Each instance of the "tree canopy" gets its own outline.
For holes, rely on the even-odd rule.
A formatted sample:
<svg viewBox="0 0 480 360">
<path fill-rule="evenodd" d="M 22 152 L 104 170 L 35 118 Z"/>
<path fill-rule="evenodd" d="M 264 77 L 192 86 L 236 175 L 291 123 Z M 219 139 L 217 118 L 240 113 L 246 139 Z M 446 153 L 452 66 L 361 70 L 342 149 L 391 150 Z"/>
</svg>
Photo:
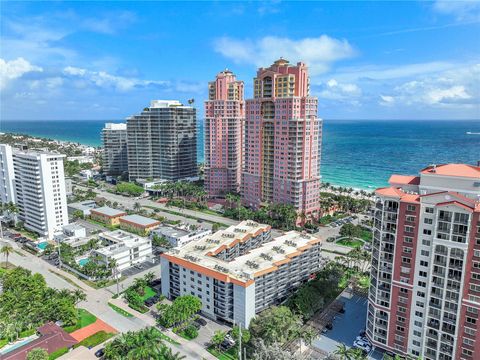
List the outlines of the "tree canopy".
<svg viewBox="0 0 480 360">
<path fill-rule="evenodd" d="M 19 333 L 23 331 L 33 329 L 49 321 L 61 321 L 66 325 L 71 325 L 76 323 L 78 315 L 75 305 L 78 301 L 79 292 L 65 290 L 59 290 L 47 287 L 44 277 L 40 273 L 33 274 L 28 270 L 19 267 L 10 271 L 6 271 L 1 275 L 3 284 L 3 291 L 0 295 L 0 338 L 5 338 L 11 340 L 17 339 Z"/>
<path fill-rule="evenodd" d="M 178 297 L 173 301 L 171 305 L 159 304 L 158 308 L 159 312 L 159 316 L 158 320 L 161 325 L 167 327 L 171 327 L 177 324 L 184 322 L 188 320 L 195 314 L 200 311 L 202 307 L 202 303 L 200 299 L 192 295 L 186 295 Z"/>
</svg>

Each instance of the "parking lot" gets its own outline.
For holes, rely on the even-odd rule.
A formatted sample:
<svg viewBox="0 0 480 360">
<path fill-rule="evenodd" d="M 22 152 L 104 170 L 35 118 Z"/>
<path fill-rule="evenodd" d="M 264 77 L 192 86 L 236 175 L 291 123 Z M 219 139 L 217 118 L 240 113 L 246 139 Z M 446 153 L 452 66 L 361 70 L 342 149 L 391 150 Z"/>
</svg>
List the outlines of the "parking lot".
<svg viewBox="0 0 480 360">
<path fill-rule="evenodd" d="M 350 298 L 342 296 L 341 300 L 345 303 L 344 308 L 346 312 L 343 314 L 338 313 L 333 321 L 333 329 L 325 331 L 327 333 L 322 333 L 321 336 L 313 341 L 312 346 L 319 349 L 321 352 L 330 354 L 334 352 L 339 344 L 344 344 L 349 347 L 352 347 L 355 340 L 361 331 L 365 329 L 365 325 L 367 310 L 367 298 L 354 295 Z M 383 351 L 374 349 L 369 353 L 368 358 L 370 359 L 381 360 L 383 357 Z"/>
</svg>

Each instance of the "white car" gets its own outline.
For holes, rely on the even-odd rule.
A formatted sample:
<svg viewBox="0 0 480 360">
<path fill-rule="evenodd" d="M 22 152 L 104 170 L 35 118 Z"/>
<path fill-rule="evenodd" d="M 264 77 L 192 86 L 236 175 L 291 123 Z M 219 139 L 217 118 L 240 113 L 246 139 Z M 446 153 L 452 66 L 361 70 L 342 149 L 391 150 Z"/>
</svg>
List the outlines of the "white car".
<svg viewBox="0 0 480 360">
<path fill-rule="evenodd" d="M 355 340 L 354 345 L 353 343 L 354 348 L 357 348 L 362 350 L 368 353 L 372 350 L 372 348 L 370 344 L 362 340 Z"/>
<path fill-rule="evenodd" d="M 367 337 L 365 336 L 357 336 L 355 341 L 361 341 L 366 343 L 371 346 L 371 344 Z"/>
</svg>

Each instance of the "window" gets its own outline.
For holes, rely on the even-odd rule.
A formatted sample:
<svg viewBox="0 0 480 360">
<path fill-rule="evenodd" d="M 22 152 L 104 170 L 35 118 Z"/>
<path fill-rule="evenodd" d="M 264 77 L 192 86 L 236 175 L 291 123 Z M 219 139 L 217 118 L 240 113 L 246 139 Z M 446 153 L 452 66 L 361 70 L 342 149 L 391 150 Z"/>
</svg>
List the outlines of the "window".
<svg viewBox="0 0 480 360">
<path fill-rule="evenodd" d="M 415 222 L 415 216 L 407 215 L 406 217 L 406 221 L 409 222 Z"/>
<path fill-rule="evenodd" d="M 418 286 L 422 287 L 426 287 L 426 282 L 419 281 L 418 284 Z"/>
<path fill-rule="evenodd" d="M 471 356 L 473 355 L 473 352 L 467 349 L 463 348 L 462 349 L 462 354 L 468 356 L 472 357 Z"/>
<path fill-rule="evenodd" d="M 413 233 L 414 229 L 412 226 L 405 226 L 404 231 L 408 233 Z"/>
<path fill-rule="evenodd" d="M 432 207 L 426 207 L 425 209 L 425 213 L 433 214 L 434 212 L 434 208 Z"/>
<path fill-rule="evenodd" d="M 422 245 L 426 246 L 430 246 L 431 242 L 428 240 L 423 239 L 422 241 Z"/>
<path fill-rule="evenodd" d="M 403 247 L 403 251 L 404 253 L 408 253 L 408 254 L 412 253 L 412 248 L 408 247 Z"/>
<path fill-rule="evenodd" d="M 470 346 L 473 346 L 474 345 L 474 341 L 470 339 L 466 338 L 463 338 L 463 344 Z"/>
<path fill-rule="evenodd" d="M 411 237 L 404 237 L 404 242 L 407 243 L 411 243 L 413 242 L 413 238 Z"/>
<path fill-rule="evenodd" d="M 428 258 L 429 254 L 429 251 L 425 250 L 422 250 L 421 253 L 422 256 L 427 256 Z"/>
<path fill-rule="evenodd" d="M 431 224 L 433 223 L 433 219 L 429 218 L 424 218 L 424 223 L 427 224 Z"/>
<path fill-rule="evenodd" d="M 416 206 L 412 205 L 407 205 L 407 211 L 414 211 L 416 210 Z"/>
<path fill-rule="evenodd" d="M 475 336 L 476 332 L 476 330 L 468 327 L 465 327 L 465 334 Z"/>
<path fill-rule="evenodd" d="M 432 231 L 427 229 L 424 229 L 423 232 L 424 235 L 431 235 L 432 233 Z"/>
<path fill-rule="evenodd" d="M 422 266 L 428 267 L 429 264 L 428 261 L 421 260 L 420 263 L 421 267 Z"/>
<path fill-rule="evenodd" d="M 470 324 L 476 324 L 477 320 L 471 317 L 467 316 L 466 318 L 466 322 Z"/>
<path fill-rule="evenodd" d="M 422 318 L 423 316 L 423 312 L 417 311 L 415 313 L 416 316 Z"/>
</svg>

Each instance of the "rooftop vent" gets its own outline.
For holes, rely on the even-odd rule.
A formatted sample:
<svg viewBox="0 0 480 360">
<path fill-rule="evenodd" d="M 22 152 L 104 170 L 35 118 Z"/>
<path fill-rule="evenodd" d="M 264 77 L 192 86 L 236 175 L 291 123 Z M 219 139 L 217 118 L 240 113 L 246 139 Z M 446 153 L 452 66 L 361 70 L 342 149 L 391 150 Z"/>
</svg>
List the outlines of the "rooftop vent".
<svg viewBox="0 0 480 360">
<path fill-rule="evenodd" d="M 270 255 L 265 253 L 261 253 L 260 256 L 261 257 L 266 260 L 270 261 L 274 258 Z"/>
<path fill-rule="evenodd" d="M 274 246 L 272 249 L 276 252 L 282 254 L 286 253 L 285 252 L 285 250 L 280 246 Z"/>
<path fill-rule="evenodd" d="M 259 266 L 256 262 L 249 260 L 247 262 L 246 260 L 246 265 L 250 267 L 250 268 L 257 269 Z"/>
</svg>

